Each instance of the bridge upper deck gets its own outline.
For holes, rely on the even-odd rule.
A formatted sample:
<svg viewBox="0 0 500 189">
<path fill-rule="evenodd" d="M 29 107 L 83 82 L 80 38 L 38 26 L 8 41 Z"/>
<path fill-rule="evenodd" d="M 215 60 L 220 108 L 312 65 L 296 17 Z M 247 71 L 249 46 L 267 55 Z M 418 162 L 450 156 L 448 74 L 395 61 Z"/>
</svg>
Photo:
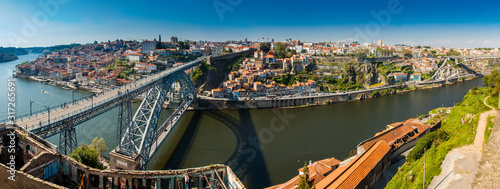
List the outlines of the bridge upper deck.
<svg viewBox="0 0 500 189">
<path fill-rule="evenodd" d="M 30 130 L 38 129 L 38 128 L 50 126 L 52 124 L 78 115 L 96 107 L 125 96 L 130 93 L 139 89 L 143 89 L 153 83 L 168 76 L 173 73 L 180 71 L 183 71 L 190 68 L 206 58 L 200 58 L 194 61 L 180 65 L 146 77 L 115 89 L 107 91 L 88 99 L 79 101 L 73 104 L 68 104 L 64 107 L 55 109 L 50 109 L 50 112 L 44 111 L 32 116 L 22 117 L 15 120 L 16 124 Z"/>
</svg>

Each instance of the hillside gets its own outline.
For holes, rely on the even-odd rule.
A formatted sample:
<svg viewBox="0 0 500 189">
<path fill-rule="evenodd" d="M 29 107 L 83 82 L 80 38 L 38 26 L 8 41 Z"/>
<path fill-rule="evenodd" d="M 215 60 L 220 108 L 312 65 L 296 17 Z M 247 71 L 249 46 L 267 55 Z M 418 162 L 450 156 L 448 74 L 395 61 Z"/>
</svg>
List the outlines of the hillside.
<svg viewBox="0 0 500 189">
<path fill-rule="evenodd" d="M 18 57 L 12 54 L 8 53 L 0 53 L 0 62 L 6 62 L 13 61 L 18 59 Z"/>
<path fill-rule="evenodd" d="M 485 78 L 485 84 L 488 87 L 474 88 L 469 91 L 460 103 L 457 103 L 455 107 L 451 108 L 450 113 L 443 121 L 441 128 L 418 140 L 415 147 L 410 153 L 404 165 L 400 167 L 397 173 L 388 184 L 385 188 L 421 188 L 424 181 L 424 158 L 425 160 L 425 186 L 427 187 L 433 178 L 441 173 L 441 165 L 448 153 L 453 149 L 472 144 L 474 142 L 475 134 L 480 114 L 490 109 L 482 102 L 485 101 L 489 106 L 498 107 L 498 88 L 497 84 L 500 77 L 497 77 L 498 74 L 492 74 L 496 79 L 492 82 L 491 76 Z M 439 110 L 433 110 L 429 113 L 435 113 Z M 487 100 L 484 99 L 490 96 Z"/>
</svg>

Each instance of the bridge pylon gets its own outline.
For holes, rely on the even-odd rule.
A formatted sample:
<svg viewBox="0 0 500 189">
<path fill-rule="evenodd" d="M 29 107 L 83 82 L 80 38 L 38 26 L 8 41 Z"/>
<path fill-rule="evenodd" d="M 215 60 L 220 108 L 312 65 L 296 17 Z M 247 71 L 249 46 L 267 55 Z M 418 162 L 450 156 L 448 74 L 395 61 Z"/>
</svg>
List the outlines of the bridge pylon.
<svg viewBox="0 0 500 189">
<path fill-rule="evenodd" d="M 128 128 L 133 116 L 132 114 L 131 101 L 127 101 L 119 105 L 118 125 L 117 128 L 117 139 L 116 137 L 119 152 L 124 154 L 131 155 L 132 155 L 132 152 L 128 151 L 124 147 L 121 142 L 122 139 L 126 133 L 127 128 Z M 131 137 L 126 137 L 129 138 Z"/>
<path fill-rule="evenodd" d="M 110 153 L 110 167 L 124 169 L 140 169 L 145 170 L 149 161 L 156 151 L 157 145 L 162 143 L 168 134 L 163 136 L 159 142 L 158 140 L 160 135 L 170 131 L 191 104 L 196 101 L 196 94 L 194 84 L 183 70 L 172 74 L 165 78 L 160 82 L 150 88 L 146 94 L 144 99 L 131 119 L 128 118 L 129 113 L 126 107 L 122 107 L 120 110 L 119 130 L 117 136 L 121 136 L 117 148 Z M 179 106 L 164 123 L 160 123 L 160 117 L 165 101 L 171 102 L 177 97 L 180 101 Z M 180 96 L 171 95 L 177 91 Z"/>
<path fill-rule="evenodd" d="M 67 155 L 69 155 L 72 151 L 78 147 L 76 133 L 75 129 L 73 125 L 70 126 L 65 129 L 67 130 L 62 131 L 60 134 L 59 146 L 59 150 L 62 154 Z"/>
</svg>

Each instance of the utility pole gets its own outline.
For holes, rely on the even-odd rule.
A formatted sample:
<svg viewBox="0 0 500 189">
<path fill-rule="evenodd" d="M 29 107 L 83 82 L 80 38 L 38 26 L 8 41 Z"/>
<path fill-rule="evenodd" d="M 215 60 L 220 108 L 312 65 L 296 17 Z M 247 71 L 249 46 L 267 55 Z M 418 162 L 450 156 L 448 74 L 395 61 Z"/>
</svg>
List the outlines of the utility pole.
<svg viewBox="0 0 500 189">
<path fill-rule="evenodd" d="M 33 101 L 30 100 L 30 116 L 32 116 L 32 105 Z"/>
<path fill-rule="evenodd" d="M 426 163 L 426 150 L 424 147 L 424 167 L 423 182 L 423 189 L 425 189 L 425 179 L 426 181 L 425 176 L 426 169 L 425 171 Z"/>
<path fill-rule="evenodd" d="M 43 106 L 47 109 L 48 115 L 48 124 L 50 124 L 50 107 L 44 104 L 40 103 L 30 100 L 30 115 L 32 115 L 32 104 L 35 103 L 36 103 Z"/>
<path fill-rule="evenodd" d="M 48 114 L 48 124 L 50 124 L 50 107 L 46 106 L 45 107 L 47 108 Z"/>
</svg>

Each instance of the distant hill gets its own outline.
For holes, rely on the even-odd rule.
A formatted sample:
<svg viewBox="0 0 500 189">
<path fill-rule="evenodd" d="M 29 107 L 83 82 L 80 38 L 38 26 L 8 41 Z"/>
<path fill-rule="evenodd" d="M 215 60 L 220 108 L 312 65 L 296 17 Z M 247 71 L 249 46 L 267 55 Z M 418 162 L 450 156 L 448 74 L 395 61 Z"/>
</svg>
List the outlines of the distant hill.
<svg viewBox="0 0 500 189">
<path fill-rule="evenodd" d="M 16 60 L 19 58 L 11 53 L 0 53 L 0 62 L 7 62 L 11 61 Z"/>
<path fill-rule="evenodd" d="M 16 56 L 19 55 L 24 55 L 28 54 L 28 50 L 27 52 L 26 50 L 22 48 L 8 47 L 0 47 L 0 53 L 8 54 L 12 54 Z"/>
</svg>

